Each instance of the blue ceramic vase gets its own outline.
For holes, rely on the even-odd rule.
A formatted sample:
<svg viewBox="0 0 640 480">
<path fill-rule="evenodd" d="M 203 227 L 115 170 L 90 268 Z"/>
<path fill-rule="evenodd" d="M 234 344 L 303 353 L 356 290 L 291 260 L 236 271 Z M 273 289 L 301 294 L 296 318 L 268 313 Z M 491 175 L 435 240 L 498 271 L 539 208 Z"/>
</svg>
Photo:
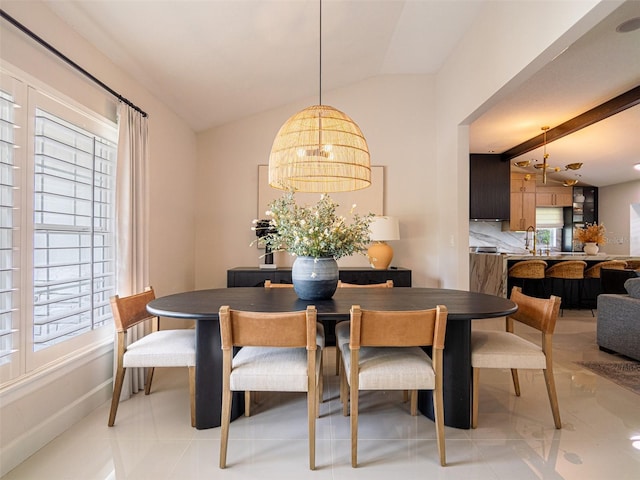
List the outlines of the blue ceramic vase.
<svg viewBox="0 0 640 480">
<path fill-rule="evenodd" d="M 337 261 L 333 257 L 319 258 L 300 256 L 294 261 L 292 269 L 292 280 L 295 292 L 300 299 L 305 300 L 318 300 L 331 299 L 336 290 L 339 276 Z"/>
</svg>

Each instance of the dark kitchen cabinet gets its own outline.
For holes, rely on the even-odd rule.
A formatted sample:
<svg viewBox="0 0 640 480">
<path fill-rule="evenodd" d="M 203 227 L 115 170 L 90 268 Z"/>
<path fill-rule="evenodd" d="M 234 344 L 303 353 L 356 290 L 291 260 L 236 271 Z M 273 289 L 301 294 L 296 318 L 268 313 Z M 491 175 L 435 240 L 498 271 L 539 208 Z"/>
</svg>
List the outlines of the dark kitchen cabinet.
<svg viewBox="0 0 640 480">
<path fill-rule="evenodd" d="M 510 219 L 510 167 L 509 162 L 501 160 L 500 154 L 470 154 L 470 161 L 469 218 L 473 220 L 502 221 Z"/>
</svg>

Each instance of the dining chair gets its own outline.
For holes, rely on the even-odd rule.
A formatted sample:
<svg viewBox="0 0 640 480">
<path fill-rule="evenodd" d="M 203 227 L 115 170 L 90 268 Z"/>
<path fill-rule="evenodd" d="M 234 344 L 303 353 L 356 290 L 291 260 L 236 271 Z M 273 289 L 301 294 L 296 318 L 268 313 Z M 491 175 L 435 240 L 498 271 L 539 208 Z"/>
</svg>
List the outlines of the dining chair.
<svg viewBox="0 0 640 480">
<path fill-rule="evenodd" d="M 150 286 L 145 292 L 125 297 L 114 296 L 110 299 L 117 335 L 117 365 L 108 426 L 114 425 L 126 370 L 128 368 L 148 368 L 145 385 L 145 395 L 150 393 L 154 370 L 155 367 L 188 367 L 191 417 L 191 425 L 195 427 L 195 376 L 196 352 L 195 329 L 159 330 L 159 318 L 148 313 L 145 306 L 155 298 L 154 290 Z M 127 346 L 127 333 L 133 327 L 150 319 L 152 323 L 152 332 Z"/>
<path fill-rule="evenodd" d="M 338 283 L 338 288 L 393 288 L 394 284 L 393 280 L 387 280 L 381 283 L 367 284 L 358 284 L 343 282 L 339 280 Z M 335 368 L 335 375 L 339 375 L 340 373 L 341 354 L 338 340 L 337 331 L 336 334 L 336 345 Z M 343 338 L 348 338 L 348 331 L 349 329 L 348 322 L 344 323 L 342 327 L 345 331 L 345 335 L 343 335 Z"/>
<path fill-rule="evenodd" d="M 264 287 L 267 288 L 293 288 L 293 284 L 281 283 L 275 283 L 270 280 L 265 280 Z"/>
<path fill-rule="evenodd" d="M 343 372 L 340 387 L 343 400 L 343 414 L 347 415 L 347 391 L 349 396 L 351 423 L 351 457 L 352 467 L 357 467 L 357 452 L 360 390 L 398 390 L 411 392 L 411 415 L 417 415 L 417 390 L 433 390 L 433 399 L 436 435 L 440 462 L 442 466 L 446 465 L 442 379 L 442 362 L 447 319 L 447 308 L 441 304 L 430 310 L 398 311 L 386 311 L 364 310 L 355 305 L 351 307 L 349 324 L 350 338 L 342 347 Z M 423 350 L 423 346 L 432 346 L 432 358 Z"/>
<path fill-rule="evenodd" d="M 562 299 L 553 295 L 547 299 L 525 296 L 519 287 L 514 287 L 510 298 L 517 304 L 518 310 L 506 318 L 506 331 L 472 331 L 471 342 L 471 360 L 473 373 L 472 408 L 472 428 L 477 428 L 479 395 L 479 372 L 481 368 L 511 369 L 512 377 L 516 396 L 520 396 L 520 388 L 517 369 L 542 369 L 556 429 L 561 429 L 561 422 L 553 372 L 552 349 L 552 338 Z M 514 334 L 514 320 L 520 322 L 541 332 L 541 346 Z"/>
<path fill-rule="evenodd" d="M 317 312 L 314 306 L 307 306 L 306 311 L 288 312 L 252 312 L 233 310 L 224 305 L 219 311 L 220 332 L 223 355 L 223 383 L 220 452 L 220 468 L 226 468 L 226 463 L 232 396 L 231 391 L 274 391 L 307 392 L 309 456 L 309 465 L 311 470 L 315 470 L 315 429 L 318 410 L 318 385 L 320 374 L 320 360 L 322 353 L 316 342 Z M 242 347 L 234 357 L 233 352 L 236 347 Z"/>
<path fill-rule="evenodd" d="M 318 321 L 317 324 L 317 346 L 324 352 L 326 341 L 324 325 Z M 271 288 L 280 288 L 293 289 L 293 284 L 281 283 L 274 283 L 270 280 L 265 280 L 264 287 L 268 289 Z M 250 416 L 251 392 L 245 392 L 245 416 Z M 319 391 L 319 402 L 323 403 L 324 385 L 323 376 L 321 375 L 318 389 Z M 320 367 L 320 371 L 323 372 L 324 361 L 321 356 Z"/>
<path fill-rule="evenodd" d="M 393 288 L 394 284 L 393 280 L 387 280 L 381 283 L 367 284 L 358 284 L 343 282 L 340 279 L 338 282 L 338 288 Z"/>
</svg>

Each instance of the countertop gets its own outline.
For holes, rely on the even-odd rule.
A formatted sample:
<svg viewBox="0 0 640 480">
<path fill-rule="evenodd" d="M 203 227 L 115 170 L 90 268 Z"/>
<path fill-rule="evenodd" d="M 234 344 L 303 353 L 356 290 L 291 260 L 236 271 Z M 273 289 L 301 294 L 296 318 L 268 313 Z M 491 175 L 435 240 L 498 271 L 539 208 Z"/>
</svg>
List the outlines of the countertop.
<svg viewBox="0 0 640 480">
<path fill-rule="evenodd" d="M 517 261 L 538 259 L 548 262 L 548 265 L 567 260 L 583 260 L 591 266 L 599 262 L 610 260 L 640 260 L 640 256 L 620 255 L 611 255 L 601 252 L 595 255 L 587 255 L 581 252 L 565 252 L 548 255 L 536 255 L 520 253 L 478 253 L 470 252 L 470 291 L 491 294 L 506 297 L 507 293 L 507 274 L 508 266 Z"/>
<path fill-rule="evenodd" d="M 582 252 L 569 252 L 553 253 L 549 255 L 537 255 L 518 253 L 472 253 L 475 255 L 481 255 L 498 256 L 503 257 L 508 260 L 529 260 L 533 259 L 550 260 L 575 260 L 596 261 L 619 260 L 640 259 L 638 256 L 609 254 L 601 252 L 595 255 L 588 255 Z"/>
</svg>

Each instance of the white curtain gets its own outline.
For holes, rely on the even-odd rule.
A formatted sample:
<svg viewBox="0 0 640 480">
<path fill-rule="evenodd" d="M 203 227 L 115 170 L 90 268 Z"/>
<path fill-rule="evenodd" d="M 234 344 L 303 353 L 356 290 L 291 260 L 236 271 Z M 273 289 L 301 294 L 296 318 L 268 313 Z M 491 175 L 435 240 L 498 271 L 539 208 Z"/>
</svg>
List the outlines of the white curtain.
<svg viewBox="0 0 640 480">
<path fill-rule="evenodd" d="M 119 127 L 116 198 L 117 240 L 117 293 L 121 296 L 126 296 L 143 291 L 149 284 L 148 238 L 149 215 L 148 188 L 148 118 L 124 103 L 119 104 Z M 144 388 L 144 369 L 127 369 L 121 399 L 126 399 L 132 394 Z M 132 342 L 144 336 L 148 327 L 140 325 L 130 330 L 128 341 Z"/>
</svg>

